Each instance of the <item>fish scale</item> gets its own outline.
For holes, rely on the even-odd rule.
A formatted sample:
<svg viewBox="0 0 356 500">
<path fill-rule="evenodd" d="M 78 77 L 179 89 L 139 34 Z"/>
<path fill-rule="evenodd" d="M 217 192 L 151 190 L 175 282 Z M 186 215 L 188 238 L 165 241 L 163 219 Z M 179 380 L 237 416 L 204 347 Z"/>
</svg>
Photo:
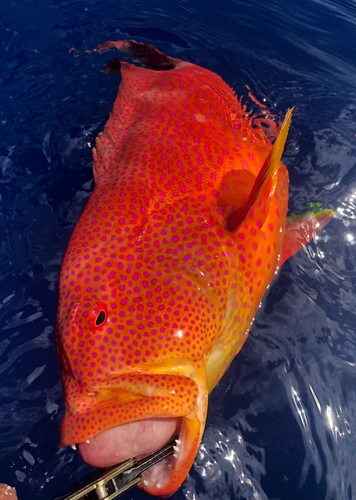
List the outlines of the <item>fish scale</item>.
<svg viewBox="0 0 356 500">
<path fill-rule="evenodd" d="M 115 46 L 152 63 L 156 70 L 163 61 L 170 70 L 158 71 L 137 67 L 125 62 L 119 63 L 122 79 L 118 95 L 104 130 L 97 139 L 93 153 L 95 188 L 74 230 L 62 263 L 57 321 L 57 344 L 62 366 L 66 412 L 61 431 L 61 446 L 85 442 L 98 433 L 124 423 L 151 417 L 184 417 L 180 438 L 184 444 L 185 457 L 178 455 L 165 487 L 144 486 L 150 493 L 164 495 L 172 494 L 183 481 L 194 459 L 204 429 L 208 393 L 214 388 L 245 341 L 263 295 L 282 262 L 311 238 L 332 216 L 332 211 L 322 211 L 302 218 L 307 231 L 300 237 L 298 221 L 287 227 L 288 171 L 280 161 L 290 119 L 288 115 L 273 149 L 267 137 L 255 129 L 233 92 L 217 75 L 198 66 L 165 56 L 152 47 L 134 42 L 106 42 L 105 48 Z M 283 238 L 288 232 L 288 252 L 283 256 Z"/>
</svg>

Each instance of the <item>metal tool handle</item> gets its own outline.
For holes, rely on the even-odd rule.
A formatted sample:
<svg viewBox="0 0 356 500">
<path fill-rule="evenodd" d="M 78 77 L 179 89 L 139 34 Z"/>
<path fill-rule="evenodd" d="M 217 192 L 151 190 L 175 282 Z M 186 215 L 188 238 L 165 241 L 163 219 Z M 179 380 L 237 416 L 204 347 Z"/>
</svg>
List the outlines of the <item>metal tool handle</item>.
<svg viewBox="0 0 356 500">
<path fill-rule="evenodd" d="M 132 469 L 136 462 L 136 459 L 131 459 L 123 463 L 122 463 L 115 467 L 110 469 L 98 480 L 91 483 L 65 498 L 64 500 L 111 500 L 117 497 L 120 493 L 115 484 L 114 486 L 113 480 L 116 476 L 121 475 L 124 471 Z M 126 489 L 129 489 L 136 485 L 140 480 L 138 477 L 136 482 L 132 481 L 129 484 Z"/>
<path fill-rule="evenodd" d="M 59 497 L 65 500 L 113 500 L 138 484 L 141 480 L 141 474 L 146 470 L 173 453 L 175 444 L 175 440 L 158 451 L 144 458 L 139 460 L 135 458 L 129 460 L 107 470 L 100 478 L 74 493 L 66 497 Z"/>
</svg>

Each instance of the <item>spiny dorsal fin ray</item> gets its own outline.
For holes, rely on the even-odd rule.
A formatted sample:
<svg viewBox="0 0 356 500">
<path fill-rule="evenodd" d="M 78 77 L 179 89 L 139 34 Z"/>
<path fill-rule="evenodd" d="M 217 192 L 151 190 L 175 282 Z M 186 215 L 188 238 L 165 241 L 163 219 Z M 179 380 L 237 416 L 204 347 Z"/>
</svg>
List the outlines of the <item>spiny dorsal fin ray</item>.
<svg viewBox="0 0 356 500">
<path fill-rule="evenodd" d="M 278 169 L 279 167 L 291 120 L 292 114 L 294 108 L 287 110 L 285 118 L 277 138 L 260 171 L 249 195 L 244 205 L 230 214 L 227 219 L 226 224 L 226 229 L 234 233 L 241 224 L 258 198 L 267 182 Z"/>
</svg>

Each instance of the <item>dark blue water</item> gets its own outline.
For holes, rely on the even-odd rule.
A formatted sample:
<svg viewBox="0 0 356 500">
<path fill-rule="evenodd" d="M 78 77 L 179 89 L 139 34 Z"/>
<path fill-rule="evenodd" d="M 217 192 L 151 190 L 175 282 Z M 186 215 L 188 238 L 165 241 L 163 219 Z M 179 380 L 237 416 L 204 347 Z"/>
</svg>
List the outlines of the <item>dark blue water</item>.
<svg viewBox="0 0 356 500">
<path fill-rule="evenodd" d="M 72 58 L 69 48 L 90 49 L 107 40 L 128 38 L 155 43 L 163 52 L 202 65 L 218 73 L 235 89 L 254 113 L 259 109 L 248 97 L 247 84 L 255 97 L 282 118 L 287 108 L 296 105 L 285 157 L 291 178 L 290 211 L 305 212 L 308 202 L 319 202 L 338 211 L 338 215 L 311 243 L 283 266 L 262 302 L 248 341 L 211 397 L 206 431 L 193 469 L 174 499 L 318 500 L 325 499 L 356 499 L 356 271 L 355 266 L 356 212 L 356 4 L 350 0 L 209 1 L 205 0 L 85 0 L 11 0 L 2 3 L 0 23 L 0 350 L 0 481 L 16 486 L 20 500 L 50 500 L 89 472 L 74 450 L 58 448 L 60 421 L 65 410 L 61 398 L 60 371 L 53 340 L 60 264 L 68 239 L 93 187 L 91 167 L 91 150 L 95 136 L 104 127 L 121 78 L 103 75 L 106 56 L 95 54 Z M 149 497 L 136 489 L 124 497 L 137 500 Z"/>
</svg>

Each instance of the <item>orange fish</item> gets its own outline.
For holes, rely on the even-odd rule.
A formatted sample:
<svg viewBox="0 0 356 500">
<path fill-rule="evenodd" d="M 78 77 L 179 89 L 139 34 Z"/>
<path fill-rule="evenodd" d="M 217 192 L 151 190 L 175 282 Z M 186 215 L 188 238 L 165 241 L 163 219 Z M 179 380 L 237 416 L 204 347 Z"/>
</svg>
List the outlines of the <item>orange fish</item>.
<svg viewBox="0 0 356 500">
<path fill-rule="evenodd" d="M 121 71 L 122 81 L 110 117 L 93 150 L 95 188 L 74 230 L 62 263 L 56 335 L 63 376 L 66 411 L 61 430 L 61 446 L 77 444 L 84 460 L 94 466 L 108 466 L 130 457 L 155 451 L 175 436 L 178 442 L 173 455 L 145 473 L 140 486 L 152 495 L 167 496 L 175 492 L 183 482 L 195 458 L 204 429 L 209 395 L 245 342 L 263 295 L 282 263 L 304 245 L 334 215 L 330 209 L 288 218 L 288 171 L 280 161 L 293 111 L 288 112 L 273 147 L 270 139 L 255 127 L 231 89 L 215 74 L 196 65 L 166 56 L 150 45 L 126 41 L 104 43 L 98 51 L 115 47 L 147 66 L 143 68 L 117 60 L 108 65 L 108 72 Z"/>
</svg>

